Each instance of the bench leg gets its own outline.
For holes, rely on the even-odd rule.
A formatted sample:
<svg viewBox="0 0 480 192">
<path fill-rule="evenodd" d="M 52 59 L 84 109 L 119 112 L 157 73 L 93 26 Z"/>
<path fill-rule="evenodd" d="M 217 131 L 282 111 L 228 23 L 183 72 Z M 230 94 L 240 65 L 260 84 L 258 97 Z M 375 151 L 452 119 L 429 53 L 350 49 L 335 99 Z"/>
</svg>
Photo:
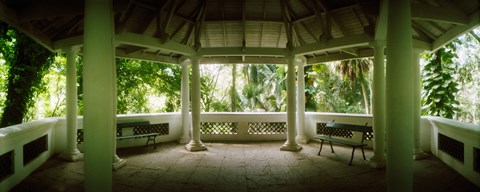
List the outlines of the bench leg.
<svg viewBox="0 0 480 192">
<path fill-rule="evenodd" d="M 364 147 L 362 146 L 361 148 L 364 161 L 365 159 L 366 161 L 366 158 L 364 152 Z"/>
<path fill-rule="evenodd" d="M 349 167 L 351 165 L 353 160 L 355 149 L 355 147 L 353 147 L 352 154 L 349 164 Z"/>
<path fill-rule="evenodd" d="M 152 141 L 154 145 L 154 149 L 156 149 L 157 148 L 155 140 L 156 136 L 149 136 L 147 139 L 146 147 L 147 146 L 148 147 L 149 142 Z"/>
<path fill-rule="evenodd" d="M 320 150 L 319 151 L 317 155 L 320 156 L 321 150 L 322 152 L 322 148 L 324 141 L 325 140 L 321 140 Z"/>
<path fill-rule="evenodd" d="M 335 153 L 332 145 L 332 142 L 330 140 L 330 145 L 332 153 Z"/>
</svg>

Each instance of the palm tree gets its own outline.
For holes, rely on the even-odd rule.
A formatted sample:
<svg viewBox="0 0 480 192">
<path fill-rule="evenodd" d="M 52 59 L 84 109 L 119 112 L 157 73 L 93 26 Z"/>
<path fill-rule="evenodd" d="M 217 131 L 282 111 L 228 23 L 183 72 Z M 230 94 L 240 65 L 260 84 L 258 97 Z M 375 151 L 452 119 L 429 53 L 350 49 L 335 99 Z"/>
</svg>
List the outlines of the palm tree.
<svg viewBox="0 0 480 192">
<path fill-rule="evenodd" d="M 246 65 L 242 68 L 242 72 L 244 75 L 247 83 L 242 91 L 243 100 L 243 104 L 249 107 L 251 110 L 260 109 L 267 111 L 281 111 L 283 107 L 284 97 L 282 97 L 282 90 L 284 90 L 285 78 L 285 72 L 284 68 L 271 64 L 265 64 L 261 65 L 255 64 L 249 64 L 251 65 Z"/>
<path fill-rule="evenodd" d="M 336 69 L 343 77 L 348 79 L 351 83 L 356 83 L 356 82 L 358 78 L 362 91 L 362 93 L 364 100 L 365 111 L 367 115 L 368 114 L 370 113 L 369 100 L 365 86 L 365 84 L 369 82 L 368 81 L 365 74 L 368 74 L 370 68 L 373 64 L 373 62 L 371 58 L 360 58 L 362 59 L 344 60 L 337 64 Z"/>
</svg>

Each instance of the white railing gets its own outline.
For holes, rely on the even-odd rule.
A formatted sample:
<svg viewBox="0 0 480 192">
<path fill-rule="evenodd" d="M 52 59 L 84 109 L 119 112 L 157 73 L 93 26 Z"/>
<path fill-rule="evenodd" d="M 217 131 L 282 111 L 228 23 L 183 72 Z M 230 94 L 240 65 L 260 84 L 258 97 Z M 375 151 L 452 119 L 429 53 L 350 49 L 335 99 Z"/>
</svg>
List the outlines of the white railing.
<svg viewBox="0 0 480 192">
<path fill-rule="evenodd" d="M 0 155 L 2 155 L 2 163 L 0 166 L 2 176 L 0 176 L 0 191 L 7 191 L 19 183 L 51 157 L 51 156 L 55 154 L 55 130 L 58 119 L 54 118 L 47 118 L 26 123 L 7 127 L 0 129 Z"/>
<path fill-rule="evenodd" d="M 458 122 L 459 121 L 438 117 L 426 117 L 430 124 L 431 136 L 430 140 L 431 152 L 445 163 L 454 169 L 472 182 L 478 186 L 480 186 L 480 126 L 468 123 Z"/>
<path fill-rule="evenodd" d="M 66 125 L 65 118 L 49 118 L 35 121 L 0 129 L 0 156 L 13 151 L 12 159 L 14 163 L 13 174 L 0 180 L 0 191 L 7 191 L 36 169 L 52 155 L 62 152 L 66 143 L 65 135 Z M 478 159 L 480 155 L 480 126 L 437 117 L 422 117 L 421 126 L 421 147 L 424 151 L 432 153 L 476 184 L 480 186 L 480 164 Z M 287 113 L 201 113 L 201 123 L 217 124 L 224 127 L 214 131 L 206 131 L 210 134 L 202 134 L 201 139 L 205 141 L 241 141 L 286 140 L 286 134 L 283 126 L 287 118 Z M 180 113 L 161 113 L 157 114 L 144 114 L 118 115 L 117 122 L 148 121 L 152 124 L 163 123 L 168 123 L 169 127 L 168 135 L 161 135 L 157 137 L 157 142 L 168 142 L 178 140 L 182 134 L 182 119 Z M 331 121 L 362 125 L 367 124 L 372 126 L 372 115 L 326 113 L 306 112 L 305 117 L 305 127 L 304 132 L 308 139 L 317 134 L 317 123 L 326 123 Z M 460 162 L 438 148 L 439 133 L 464 144 L 464 161 Z M 23 146 L 47 134 L 48 149 L 30 162 L 24 165 Z M 121 140 L 116 143 L 118 148 L 145 145 L 145 139 L 131 139 L 127 140 Z M 83 118 L 79 116 L 77 129 L 83 129 Z M 255 130 L 267 125 L 267 130 Z M 372 141 L 367 141 L 367 145 L 372 146 Z M 260 127 L 253 128 L 259 123 Z M 268 124 L 274 124 L 273 128 Z M 79 147 L 80 151 L 82 147 L 80 143 Z"/>
</svg>

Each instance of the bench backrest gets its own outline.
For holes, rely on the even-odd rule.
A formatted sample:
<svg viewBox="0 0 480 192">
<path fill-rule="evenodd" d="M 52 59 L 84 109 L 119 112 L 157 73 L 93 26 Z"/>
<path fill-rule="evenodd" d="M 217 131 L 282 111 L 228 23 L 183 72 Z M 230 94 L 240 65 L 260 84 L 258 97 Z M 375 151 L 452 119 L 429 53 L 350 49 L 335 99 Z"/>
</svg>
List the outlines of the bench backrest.
<svg viewBox="0 0 480 192">
<path fill-rule="evenodd" d="M 328 136 L 331 137 L 333 131 L 331 130 L 338 129 L 353 131 L 360 132 L 362 133 L 362 135 L 361 143 L 363 143 L 366 138 L 367 140 L 367 133 L 369 133 L 373 132 L 372 126 L 362 125 L 347 124 L 341 123 L 330 122 L 326 124 L 326 127 L 328 131 Z"/>
<path fill-rule="evenodd" d="M 117 125 L 117 129 L 122 128 L 132 127 L 137 126 L 144 125 L 148 125 L 151 123 L 148 121 L 136 121 L 134 122 L 118 122 Z"/>
<path fill-rule="evenodd" d="M 330 122 L 326 124 L 327 129 L 328 128 L 339 129 L 343 129 L 348 130 L 360 132 L 371 132 L 373 131 L 372 126 L 361 125 L 347 124 L 331 122 Z"/>
</svg>

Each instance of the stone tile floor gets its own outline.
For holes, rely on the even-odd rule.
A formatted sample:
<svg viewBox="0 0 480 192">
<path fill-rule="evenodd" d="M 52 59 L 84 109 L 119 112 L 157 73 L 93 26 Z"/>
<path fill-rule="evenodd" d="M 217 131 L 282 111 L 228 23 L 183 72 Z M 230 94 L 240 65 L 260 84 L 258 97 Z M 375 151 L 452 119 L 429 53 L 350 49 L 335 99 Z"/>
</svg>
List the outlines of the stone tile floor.
<svg viewBox="0 0 480 192">
<path fill-rule="evenodd" d="M 185 150 L 183 145 L 172 143 L 162 143 L 155 151 L 150 147 L 141 147 L 118 149 L 117 154 L 122 158 L 128 160 L 127 166 L 113 172 L 113 191 L 131 192 L 142 191 L 226 191 L 231 192 L 254 191 L 333 191 L 337 192 L 348 191 L 386 191 L 386 176 L 385 169 L 374 169 L 368 166 L 368 162 L 362 159 L 361 151 L 357 149 L 352 166 L 348 166 L 351 151 L 350 147 L 334 146 L 336 153 L 330 153 L 328 147 L 322 152 L 322 156 L 317 156 L 319 144 L 315 142 L 302 145 L 304 149 L 299 152 L 287 152 L 278 150 L 284 142 L 257 142 L 255 143 L 206 143 L 209 151 L 195 152 L 189 152 Z M 52 158 L 11 191 L 66 191 L 71 192 L 84 190 L 83 183 L 83 161 L 71 163 L 63 161 L 57 158 Z M 414 162 L 414 191 L 433 191 L 437 192 L 448 191 L 480 191 L 478 187 L 447 166 L 435 157 L 431 157 Z M 366 150 L 367 159 L 373 155 L 372 151 Z"/>
</svg>

